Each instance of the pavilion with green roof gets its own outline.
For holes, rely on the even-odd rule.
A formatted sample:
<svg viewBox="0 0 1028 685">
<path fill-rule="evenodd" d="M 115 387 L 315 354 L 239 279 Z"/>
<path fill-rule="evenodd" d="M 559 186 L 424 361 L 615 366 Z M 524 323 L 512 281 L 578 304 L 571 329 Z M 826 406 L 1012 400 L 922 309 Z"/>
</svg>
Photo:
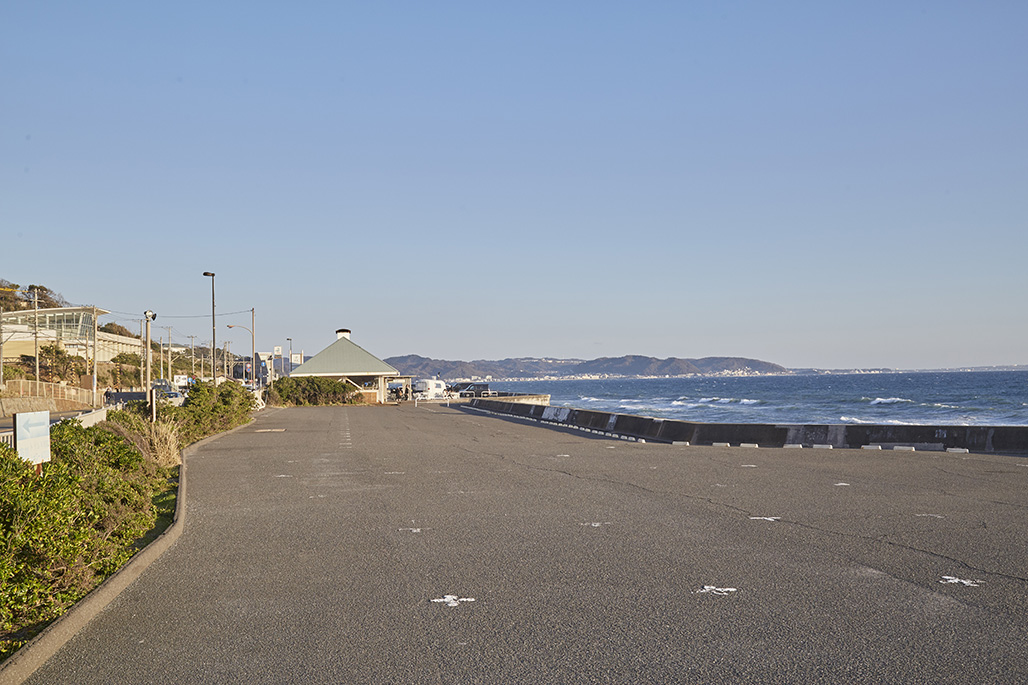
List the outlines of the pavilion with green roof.
<svg viewBox="0 0 1028 685">
<path fill-rule="evenodd" d="M 368 403 L 384 403 L 387 398 L 389 381 L 394 380 L 402 381 L 408 386 L 411 378 L 401 376 L 398 370 L 365 350 L 350 340 L 350 329 L 340 329 L 336 331 L 337 340 L 290 373 L 290 377 L 322 377 L 349 382 L 361 390 Z"/>
</svg>

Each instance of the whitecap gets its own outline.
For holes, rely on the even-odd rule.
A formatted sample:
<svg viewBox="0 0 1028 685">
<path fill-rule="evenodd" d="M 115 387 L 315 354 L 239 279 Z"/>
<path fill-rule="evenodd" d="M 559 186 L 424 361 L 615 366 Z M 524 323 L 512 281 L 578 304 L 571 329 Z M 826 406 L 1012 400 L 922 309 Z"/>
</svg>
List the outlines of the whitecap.
<svg viewBox="0 0 1028 685">
<path fill-rule="evenodd" d="M 869 403 L 875 405 L 893 404 L 904 403 L 912 403 L 915 401 L 909 399 L 894 397 L 892 398 L 877 398 Z"/>
<path fill-rule="evenodd" d="M 918 425 L 920 424 L 892 419 L 871 419 L 871 420 L 845 416 L 840 416 L 840 421 L 845 423 L 862 424 L 895 425 Z"/>
</svg>

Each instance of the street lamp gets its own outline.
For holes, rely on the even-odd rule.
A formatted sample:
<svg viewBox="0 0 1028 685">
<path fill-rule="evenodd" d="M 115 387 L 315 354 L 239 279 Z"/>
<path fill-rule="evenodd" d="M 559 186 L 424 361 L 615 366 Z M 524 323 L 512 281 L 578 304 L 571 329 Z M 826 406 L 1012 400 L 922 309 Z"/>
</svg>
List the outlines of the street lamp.
<svg viewBox="0 0 1028 685">
<path fill-rule="evenodd" d="M 211 278 L 212 294 L 212 375 L 215 388 L 217 385 L 217 371 L 215 358 L 216 352 L 216 334 L 215 311 L 215 289 L 214 282 L 215 273 L 211 272 L 203 272 L 203 276 Z"/>
<path fill-rule="evenodd" d="M 156 420 L 156 404 L 152 387 L 151 386 L 151 324 L 157 317 L 156 313 L 150 310 L 144 311 L 145 323 L 145 358 L 146 380 L 145 389 L 150 411 L 152 422 Z"/>
<path fill-rule="evenodd" d="M 291 371 L 293 370 L 292 353 L 292 338 L 286 338 L 289 343 L 289 365 L 288 367 L 289 371 L 287 375 L 291 375 Z"/>
<path fill-rule="evenodd" d="M 239 325 L 231 325 L 227 325 L 228 328 L 241 328 L 251 333 L 252 346 L 251 367 L 252 365 L 251 379 L 253 387 L 256 390 L 256 370 L 255 347 L 255 339 L 253 331 L 249 328 Z M 245 368 L 244 370 L 243 378 L 245 382 Z"/>
</svg>

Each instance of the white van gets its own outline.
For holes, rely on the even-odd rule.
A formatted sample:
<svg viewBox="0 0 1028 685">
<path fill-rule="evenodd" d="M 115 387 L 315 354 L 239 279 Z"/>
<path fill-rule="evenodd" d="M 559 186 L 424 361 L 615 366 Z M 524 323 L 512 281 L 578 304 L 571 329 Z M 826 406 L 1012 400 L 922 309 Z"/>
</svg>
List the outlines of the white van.
<svg viewBox="0 0 1028 685">
<path fill-rule="evenodd" d="M 420 399 L 441 399 L 446 397 L 446 385 L 444 381 L 436 379 L 426 379 L 424 380 L 417 380 L 414 382 L 413 389 L 416 397 Z"/>
</svg>

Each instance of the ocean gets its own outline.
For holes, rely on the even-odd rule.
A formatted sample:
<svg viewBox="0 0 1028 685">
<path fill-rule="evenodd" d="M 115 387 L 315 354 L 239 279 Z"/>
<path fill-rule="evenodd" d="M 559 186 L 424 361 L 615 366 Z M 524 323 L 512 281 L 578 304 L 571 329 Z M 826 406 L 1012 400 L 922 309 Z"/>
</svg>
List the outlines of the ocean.
<svg viewBox="0 0 1028 685">
<path fill-rule="evenodd" d="M 764 376 L 498 381 L 490 383 L 491 390 L 551 394 L 551 405 L 660 418 L 715 423 L 824 424 L 989 425 L 1028 425 L 1028 371 L 971 371 L 963 372 L 914 372 Z"/>
</svg>

